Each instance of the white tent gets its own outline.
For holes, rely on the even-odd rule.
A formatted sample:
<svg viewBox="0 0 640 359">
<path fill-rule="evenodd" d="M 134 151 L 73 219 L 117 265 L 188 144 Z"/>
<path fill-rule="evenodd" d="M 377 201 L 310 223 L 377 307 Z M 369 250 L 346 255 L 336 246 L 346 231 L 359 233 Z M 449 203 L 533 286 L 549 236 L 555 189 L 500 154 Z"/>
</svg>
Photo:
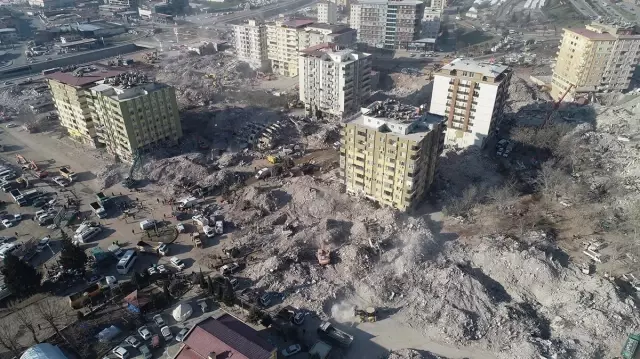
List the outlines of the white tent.
<svg viewBox="0 0 640 359">
<path fill-rule="evenodd" d="M 192 314 L 192 307 L 188 304 L 184 304 L 184 303 L 179 305 L 173 310 L 172 315 L 176 321 L 180 322 L 185 320 L 189 318 Z"/>
</svg>

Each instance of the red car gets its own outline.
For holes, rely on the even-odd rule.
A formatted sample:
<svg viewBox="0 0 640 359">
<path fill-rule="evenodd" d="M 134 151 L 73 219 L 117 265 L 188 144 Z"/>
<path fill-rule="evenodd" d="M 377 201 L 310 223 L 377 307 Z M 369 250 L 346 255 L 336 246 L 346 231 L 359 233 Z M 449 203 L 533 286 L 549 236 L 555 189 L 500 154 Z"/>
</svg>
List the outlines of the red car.
<svg viewBox="0 0 640 359">
<path fill-rule="evenodd" d="M 37 177 L 40 178 L 44 178 L 48 176 L 48 172 L 46 171 L 40 171 L 36 172 Z"/>
</svg>

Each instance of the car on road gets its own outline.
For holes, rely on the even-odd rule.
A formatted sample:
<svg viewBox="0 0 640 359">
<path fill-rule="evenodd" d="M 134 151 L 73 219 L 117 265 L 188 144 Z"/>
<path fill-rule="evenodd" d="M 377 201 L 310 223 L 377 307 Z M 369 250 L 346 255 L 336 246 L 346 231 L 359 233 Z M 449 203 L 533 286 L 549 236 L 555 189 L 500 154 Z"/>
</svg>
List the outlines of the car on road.
<svg viewBox="0 0 640 359">
<path fill-rule="evenodd" d="M 162 327 L 166 324 L 165 323 L 163 319 L 161 314 L 158 314 L 153 317 L 154 324 L 155 323 L 158 327 Z"/>
<path fill-rule="evenodd" d="M 161 328 L 161 333 L 164 338 L 166 342 L 169 342 L 172 338 L 173 340 L 173 336 L 169 327 L 167 326 L 165 326 Z"/>
<path fill-rule="evenodd" d="M 12 128 L 17 127 L 17 125 L 13 123 L 9 123 L 5 126 L 8 128 Z"/>
<path fill-rule="evenodd" d="M 42 250 L 49 245 L 50 241 L 50 236 L 46 236 L 40 240 L 36 248 L 37 253 L 38 252 L 42 252 Z"/>
<path fill-rule="evenodd" d="M 130 355 L 128 351 L 124 348 L 121 346 L 116 346 L 112 351 L 113 354 L 118 358 L 122 359 L 126 359 L 130 357 Z"/>
<path fill-rule="evenodd" d="M 231 274 L 240 270 L 240 265 L 237 263 L 236 262 L 229 264 L 225 265 L 220 268 L 221 273 L 223 276 L 227 276 Z"/>
<path fill-rule="evenodd" d="M 134 347 L 134 348 L 138 348 L 142 343 L 134 336 L 130 336 L 125 339 L 125 341 L 126 343 Z"/>
<path fill-rule="evenodd" d="M 53 178 L 53 180 L 54 182 L 62 187 L 66 187 L 68 185 L 68 181 L 64 179 L 64 178 L 60 176 L 57 176 Z"/>
<path fill-rule="evenodd" d="M 185 337 L 187 334 L 189 330 L 188 328 L 182 328 L 179 333 L 175 336 L 176 341 L 181 342 L 185 339 Z"/>
<path fill-rule="evenodd" d="M 142 338 L 143 340 L 147 340 L 151 338 L 152 337 L 152 333 L 151 332 L 146 326 L 143 326 L 138 329 L 138 333 Z"/>
<path fill-rule="evenodd" d="M 302 349 L 300 345 L 298 344 L 294 344 L 282 350 L 282 352 L 281 352 L 284 357 L 289 357 L 301 352 Z"/>
<path fill-rule="evenodd" d="M 170 259 L 170 263 L 176 268 L 181 271 L 182 270 L 185 268 L 185 264 L 177 257 L 173 257 Z"/>
<path fill-rule="evenodd" d="M 14 222 L 10 219 L 4 219 L 3 218 L 2 223 L 5 228 L 9 228 L 13 226 L 14 224 Z"/>
</svg>

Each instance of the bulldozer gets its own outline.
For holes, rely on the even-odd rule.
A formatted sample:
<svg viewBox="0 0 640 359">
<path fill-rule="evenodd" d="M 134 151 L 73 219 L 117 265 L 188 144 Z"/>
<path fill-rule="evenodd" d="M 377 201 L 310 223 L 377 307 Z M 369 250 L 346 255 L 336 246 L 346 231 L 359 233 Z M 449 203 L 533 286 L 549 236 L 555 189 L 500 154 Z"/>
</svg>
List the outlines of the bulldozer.
<svg viewBox="0 0 640 359">
<path fill-rule="evenodd" d="M 368 307 L 363 310 L 364 309 L 358 309 L 360 308 L 356 307 L 354 309 L 354 316 L 359 318 L 361 322 L 376 322 L 377 320 L 377 310 L 373 307 Z"/>
</svg>

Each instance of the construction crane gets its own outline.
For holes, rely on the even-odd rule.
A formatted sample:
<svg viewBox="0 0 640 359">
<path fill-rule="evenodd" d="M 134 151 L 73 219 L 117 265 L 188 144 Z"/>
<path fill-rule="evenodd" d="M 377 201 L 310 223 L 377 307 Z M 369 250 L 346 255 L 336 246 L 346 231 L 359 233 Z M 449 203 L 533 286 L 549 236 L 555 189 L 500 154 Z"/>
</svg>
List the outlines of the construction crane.
<svg viewBox="0 0 640 359">
<path fill-rule="evenodd" d="M 561 103 L 566 96 L 569 92 L 575 85 L 571 84 L 569 86 L 562 96 L 555 102 L 544 121 L 540 127 L 541 128 L 545 128 L 548 123 L 550 119 L 553 114 L 559 107 Z"/>
</svg>

